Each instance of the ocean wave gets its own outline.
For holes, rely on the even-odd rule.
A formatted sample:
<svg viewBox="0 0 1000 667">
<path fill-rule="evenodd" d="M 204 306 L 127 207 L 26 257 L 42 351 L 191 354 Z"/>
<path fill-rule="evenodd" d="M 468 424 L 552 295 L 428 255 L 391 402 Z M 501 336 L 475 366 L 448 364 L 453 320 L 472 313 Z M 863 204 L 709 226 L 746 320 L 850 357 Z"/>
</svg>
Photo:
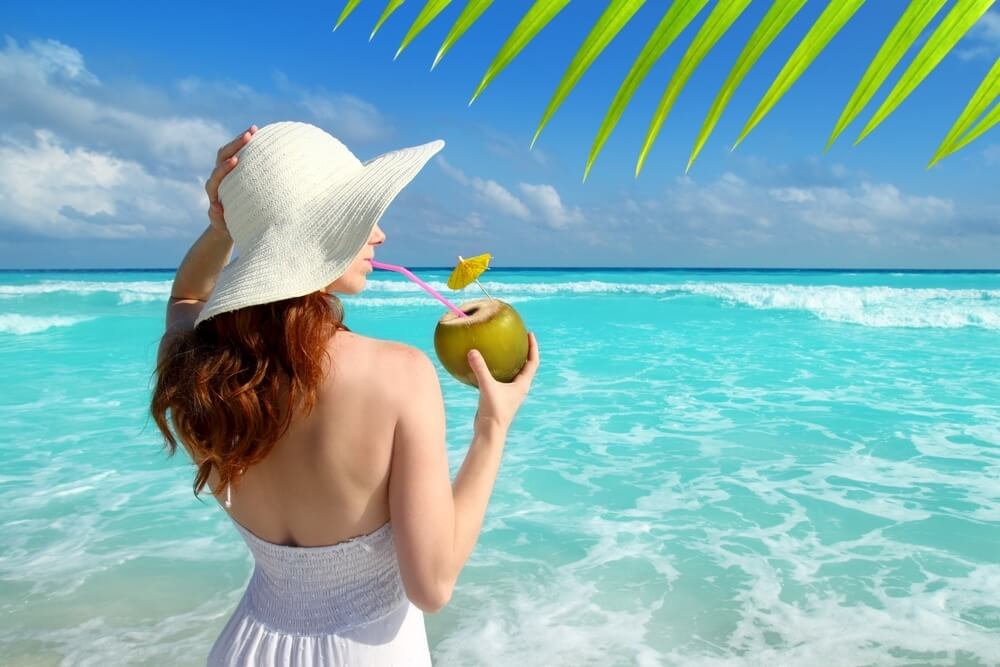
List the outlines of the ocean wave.
<svg viewBox="0 0 1000 667">
<path fill-rule="evenodd" d="M 367 307 L 406 306 L 419 307 L 423 306 L 438 309 L 446 308 L 440 302 L 421 291 L 421 296 L 381 297 L 352 297 L 343 301 L 347 307 L 355 306 Z M 503 300 L 508 303 L 518 303 L 535 300 L 537 297 L 527 296 L 514 296 L 504 295 Z M 462 302 L 478 298 L 474 295 L 470 295 L 466 298 L 459 299 L 455 298 L 450 299 L 456 306 Z"/>
<path fill-rule="evenodd" d="M 1000 330 L 1000 290 L 981 289 L 911 288 L 878 286 L 809 285 L 713 282 L 654 283 L 650 284 L 589 280 L 543 283 L 514 283 L 484 282 L 484 288 L 508 301 L 520 295 L 593 295 L 638 294 L 670 299 L 687 296 L 701 296 L 762 310 L 796 310 L 808 312 L 824 320 L 873 327 L 953 328 L 972 327 Z M 401 282 L 371 281 L 370 289 L 386 292 L 407 292 L 420 291 L 416 285 Z M 446 291 L 446 284 L 431 282 L 433 287 Z"/>
<path fill-rule="evenodd" d="M 715 298 L 731 303 L 763 310 L 800 310 L 809 312 L 824 320 L 873 327 L 952 328 L 973 327 L 1000 330 L 1000 290 L 924 288 L 897 288 L 878 286 L 849 287 L 832 285 L 813 286 L 739 283 L 685 283 L 679 287 L 687 293 Z"/>
<path fill-rule="evenodd" d="M 509 302 L 522 302 L 541 297 L 559 296 L 644 295 L 670 299 L 699 296 L 760 310 L 778 310 L 805 311 L 823 320 L 873 327 L 959 328 L 968 327 L 1000 330 L 1000 289 L 912 288 L 881 286 L 810 285 L 722 282 L 633 283 L 597 280 L 549 282 L 517 282 L 481 281 L 488 292 Z M 117 294 L 120 305 L 167 300 L 172 281 L 91 281 L 49 280 L 26 285 L 0 285 L 0 299 L 62 292 L 84 296 L 101 293 Z M 419 286 L 408 280 L 369 280 L 363 295 L 345 297 L 345 302 L 360 307 L 405 306 L 438 306 Z M 449 289 L 445 282 L 432 280 L 428 283 L 455 303 L 482 297 L 478 290 L 459 293 Z"/>
<path fill-rule="evenodd" d="M 120 304 L 151 301 L 165 300 L 169 297 L 172 281 L 84 281 L 62 280 L 46 280 L 38 283 L 18 285 L 0 285 L 0 299 L 61 293 L 65 293 L 83 296 L 104 293 L 118 294 Z"/>
<path fill-rule="evenodd" d="M 518 293 L 548 295 L 562 293 L 593 294 L 634 293 L 655 295 L 679 291 L 679 284 L 656 284 L 620 283 L 596 280 L 577 281 L 521 283 L 486 281 L 479 281 L 490 293 L 505 294 Z M 373 280 L 368 280 L 367 289 L 388 292 L 422 292 L 421 288 L 412 282 Z M 424 281 L 432 287 L 457 298 L 463 298 L 449 288 L 445 282 L 435 281 Z"/>
<path fill-rule="evenodd" d="M 71 326 L 94 318 L 88 317 L 44 316 L 33 316 L 17 314 L 0 314 L 0 333 L 8 333 L 19 335 L 38 333 L 54 327 L 64 327 Z"/>
</svg>

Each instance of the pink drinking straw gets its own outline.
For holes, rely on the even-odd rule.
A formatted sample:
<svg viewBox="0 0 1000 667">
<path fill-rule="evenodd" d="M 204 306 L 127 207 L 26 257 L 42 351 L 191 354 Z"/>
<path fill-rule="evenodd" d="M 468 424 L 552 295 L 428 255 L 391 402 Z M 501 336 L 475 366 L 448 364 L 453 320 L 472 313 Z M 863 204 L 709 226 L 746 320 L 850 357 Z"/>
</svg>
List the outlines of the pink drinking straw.
<svg viewBox="0 0 1000 667">
<path fill-rule="evenodd" d="M 455 306 L 430 286 L 404 267 L 396 265 L 387 264 L 371 259 L 371 264 L 375 268 L 397 272 L 404 275 L 417 284 L 427 292 L 438 300 L 460 317 L 467 317 L 468 315 Z"/>
</svg>

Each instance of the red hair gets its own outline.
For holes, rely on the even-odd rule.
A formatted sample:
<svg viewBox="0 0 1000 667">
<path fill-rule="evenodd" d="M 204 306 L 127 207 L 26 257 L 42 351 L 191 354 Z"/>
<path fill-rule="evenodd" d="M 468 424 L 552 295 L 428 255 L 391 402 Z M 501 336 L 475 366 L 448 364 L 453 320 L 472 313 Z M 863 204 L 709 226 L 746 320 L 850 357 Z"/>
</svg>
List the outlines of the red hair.
<svg viewBox="0 0 1000 667">
<path fill-rule="evenodd" d="M 294 414 L 311 412 L 325 374 L 324 361 L 328 361 L 327 342 L 340 329 L 350 331 L 343 323 L 343 311 L 339 300 L 322 292 L 219 314 L 172 338 L 156 370 L 157 379 L 149 408 L 171 456 L 176 452 L 178 440 L 186 447 L 197 467 L 194 490 L 196 496 L 206 485 L 213 466 L 221 480 L 216 493 L 234 480 L 242 470 L 264 459 L 287 430 Z"/>
</svg>

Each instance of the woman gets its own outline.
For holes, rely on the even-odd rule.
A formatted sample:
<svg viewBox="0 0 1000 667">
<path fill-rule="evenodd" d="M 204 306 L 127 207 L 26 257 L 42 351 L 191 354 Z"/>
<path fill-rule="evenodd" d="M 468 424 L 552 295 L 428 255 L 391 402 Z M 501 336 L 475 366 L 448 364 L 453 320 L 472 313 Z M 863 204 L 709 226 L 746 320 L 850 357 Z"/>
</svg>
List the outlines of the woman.
<svg viewBox="0 0 1000 667">
<path fill-rule="evenodd" d="M 439 141 L 385 154 L 362 164 L 339 141 L 316 127 L 300 123 L 278 123 L 258 129 L 253 126 L 219 151 L 216 167 L 207 183 L 210 225 L 188 252 L 175 276 L 159 358 L 151 410 L 172 454 L 180 441 L 196 463 L 195 494 L 208 487 L 224 507 L 255 558 L 255 569 L 244 596 L 209 653 L 210 665 L 430 664 L 422 612 L 435 612 L 448 602 L 458 575 L 477 541 L 508 431 L 539 365 L 538 347 L 529 334 L 529 357 L 520 375 L 510 384 L 495 381 L 478 352 L 468 355 L 480 390 L 472 442 L 454 482 L 449 482 L 442 394 L 433 362 L 419 349 L 354 333 L 345 324 L 337 295 L 361 292 L 376 248 L 386 239 L 377 221 L 390 202 L 444 143 Z M 227 265 L 235 241 L 240 257 Z"/>
</svg>

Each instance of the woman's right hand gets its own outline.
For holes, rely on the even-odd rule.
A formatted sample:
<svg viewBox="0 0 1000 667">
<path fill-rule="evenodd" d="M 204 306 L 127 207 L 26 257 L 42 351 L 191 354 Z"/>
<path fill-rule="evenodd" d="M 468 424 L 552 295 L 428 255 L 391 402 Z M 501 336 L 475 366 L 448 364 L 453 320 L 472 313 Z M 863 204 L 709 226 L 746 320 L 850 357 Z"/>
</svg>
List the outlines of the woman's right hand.
<svg viewBox="0 0 1000 667">
<path fill-rule="evenodd" d="M 468 361 L 476 377 L 480 393 L 479 405 L 475 419 L 475 427 L 490 425 L 498 426 L 505 430 L 509 428 L 519 408 L 530 389 L 532 381 L 539 366 L 540 358 L 536 339 L 533 333 L 529 333 L 529 349 L 527 359 L 519 374 L 509 383 L 497 381 L 490 372 L 485 361 L 477 349 L 469 350 Z"/>
</svg>

